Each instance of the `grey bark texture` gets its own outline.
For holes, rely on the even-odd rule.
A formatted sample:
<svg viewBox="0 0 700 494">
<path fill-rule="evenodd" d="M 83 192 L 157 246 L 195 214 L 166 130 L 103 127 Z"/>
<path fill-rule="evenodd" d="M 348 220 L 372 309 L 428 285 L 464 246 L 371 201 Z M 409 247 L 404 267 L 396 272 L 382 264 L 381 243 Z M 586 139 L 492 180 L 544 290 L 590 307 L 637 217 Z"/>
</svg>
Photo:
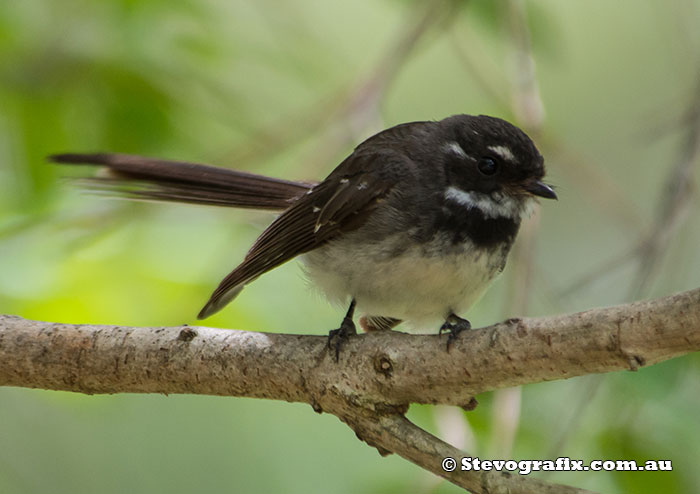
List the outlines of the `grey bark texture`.
<svg viewBox="0 0 700 494">
<path fill-rule="evenodd" d="M 462 334 L 446 352 L 446 336 L 407 334 L 391 331 L 358 335 L 343 346 L 338 363 L 327 347 L 327 337 L 224 330 L 195 326 L 145 328 L 51 323 L 32 321 L 13 316 L 0 316 L 0 385 L 71 391 L 85 393 L 179 393 L 253 397 L 308 403 L 317 411 L 334 414 L 354 429 L 359 437 L 383 453 L 395 453 L 475 493 L 578 492 L 582 490 L 500 472 L 445 472 L 440 467 L 442 458 L 468 456 L 410 423 L 403 415 L 411 403 L 447 404 L 473 408 L 475 395 L 493 389 L 596 373 L 636 369 L 700 349 L 700 289 L 653 300 L 553 317 L 515 319 Z"/>
</svg>

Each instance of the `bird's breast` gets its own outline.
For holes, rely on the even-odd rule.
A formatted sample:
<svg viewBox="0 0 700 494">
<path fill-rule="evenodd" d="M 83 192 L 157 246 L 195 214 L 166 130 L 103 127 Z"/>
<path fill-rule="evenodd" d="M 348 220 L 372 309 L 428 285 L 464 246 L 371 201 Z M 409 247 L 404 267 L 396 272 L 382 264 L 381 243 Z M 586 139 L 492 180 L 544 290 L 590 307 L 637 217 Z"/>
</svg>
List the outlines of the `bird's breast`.
<svg viewBox="0 0 700 494">
<path fill-rule="evenodd" d="M 466 239 L 457 245 L 448 233 L 443 232 L 424 242 L 416 242 L 406 233 L 398 233 L 382 239 L 362 239 L 362 235 L 349 235 L 333 241 L 305 255 L 304 260 L 309 278 L 333 301 L 344 303 L 355 297 L 359 309 L 368 314 L 407 320 L 417 326 L 442 322 L 450 312 L 461 313 L 467 310 L 481 295 L 492 280 L 503 268 L 510 244 L 505 244 L 483 248 Z"/>
</svg>

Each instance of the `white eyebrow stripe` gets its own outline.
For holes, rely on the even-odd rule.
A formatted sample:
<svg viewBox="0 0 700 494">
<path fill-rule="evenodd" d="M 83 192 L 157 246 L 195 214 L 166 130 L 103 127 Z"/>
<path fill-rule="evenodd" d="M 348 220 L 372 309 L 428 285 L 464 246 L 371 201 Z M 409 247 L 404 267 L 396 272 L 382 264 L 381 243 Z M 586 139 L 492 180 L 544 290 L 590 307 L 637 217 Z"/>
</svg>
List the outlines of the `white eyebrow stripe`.
<svg viewBox="0 0 700 494">
<path fill-rule="evenodd" d="M 468 209 L 478 209 L 485 217 L 490 218 L 506 217 L 514 219 L 518 218 L 523 214 L 524 206 L 516 199 L 499 194 L 497 197 L 473 191 L 465 191 L 453 186 L 449 186 L 445 191 L 444 195 L 445 199 L 454 201 Z"/>
<path fill-rule="evenodd" d="M 514 163 L 517 161 L 512 151 L 508 147 L 501 145 L 497 146 L 489 146 L 488 149 L 499 156 L 503 159 Z"/>
<path fill-rule="evenodd" d="M 458 143 L 454 141 L 449 141 L 445 146 L 446 149 L 460 156 L 461 157 L 467 157 L 466 153 L 463 149 Z"/>
</svg>

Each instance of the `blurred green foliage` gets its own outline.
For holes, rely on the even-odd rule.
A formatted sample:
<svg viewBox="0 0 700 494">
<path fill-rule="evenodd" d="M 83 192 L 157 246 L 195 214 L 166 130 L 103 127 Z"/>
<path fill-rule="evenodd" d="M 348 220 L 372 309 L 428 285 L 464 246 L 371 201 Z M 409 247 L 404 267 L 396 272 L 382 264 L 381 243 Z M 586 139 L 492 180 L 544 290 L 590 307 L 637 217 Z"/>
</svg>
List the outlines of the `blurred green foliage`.
<svg viewBox="0 0 700 494">
<path fill-rule="evenodd" d="M 357 2 L 204 0 L 28 0 L 0 2 L 0 311 L 34 319 L 78 323 L 165 325 L 190 323 L 213 287 L 239 260 L 269 219 L 265 214 L 196 207 L 127 203 L 82 195 L 62 182 L 59 175 L 84 171 L 59 170 L 44 163 L 45 155 L 65 151 L 107 150 L 214 163 L 290 178 L 320 179 L 360 140 L 375 130 L 404 121 L 441 118 L 454 113 L 488 113 L 511 119 L 512 49 L 506 2 L 457 2 L 456 9 L 435 1 L 430 8 L 452 10 L 423 33 L 377 97 L 377 108 L 357 89 L 377 75 L 427 2 L 361 0 Z M 539 0 L 526 3 L 537 77 L 546 115 L 540 144 L 560 201 L 542 206 L 528 313 L 535 316 L 630 301 L 638 265 L 630 255 L 577 289 L 567 290 L 579 280 L 632 248 L 648 232 L 659 212 L 667 177 L 681 154 L 688 111 L 697 104 L 700 4 L 696 1 L 563 2 Z M 64 393 L 0 388 L 0 489 L 1 493 L 68 492 L 459 492 L 397 457 L 381 458 L 334 417 L 314 414 L 308 405 L 194 396 L 83 396 Z M 606 492 L 700 492 L 698 411 L 700 404 L 697 355 L 630 372 L 525 386 L 513 458 L 545 459 L 551 454 L 579 459 L 672 459 L 672 473 L 556 473 L 551 480 Z M 253 283 L 230 307 L 206 323 L 219 327 L 320 334 L 335 326 L 343 313 L 307 287 L 296 263 L 290 263 Z M 666 248 L 645 296 L 655 296 L 700 286 L 698 204 L 694 198 L 688 215 Z M 463 414 L 474 436 L 469 452 L 486 455 L 499 430 L 491 394 L 486 394 L 475 411 Z M 468 316 L 477 327 L 511 315 L 507 303 L 512 267 Z M 442 430 L 435 408 L 413 406 L 409 416 L 431 431 Z"/>
</svg>

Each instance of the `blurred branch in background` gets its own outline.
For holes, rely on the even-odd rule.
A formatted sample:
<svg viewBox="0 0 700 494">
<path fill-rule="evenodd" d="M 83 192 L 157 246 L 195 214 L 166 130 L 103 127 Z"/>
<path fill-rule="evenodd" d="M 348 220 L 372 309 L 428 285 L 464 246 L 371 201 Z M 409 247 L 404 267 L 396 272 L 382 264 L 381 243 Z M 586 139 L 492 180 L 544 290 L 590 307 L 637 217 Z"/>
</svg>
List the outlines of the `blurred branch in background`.
<svg viewBox="0 0 700 494">
<path fill-rule="evenodd" d="M 630 262 L 636 262 L 638 265 L 635 276 L 630 285 L 628 300 L 637 300 L 647 295 L 651 283 L 658 274 L 661 261 L 674 237 L 687 218 L 695 189 L 693 182 L 692 168 L 697 163 L 700 150 L 700 79 L 699 77 L 694 97 L 689 106 L 687 117 L 683 119 L 684 137 L 675 163 L 670 168 L 666 181 L 660 189 L 657 210 L 657 217 L 648 232 L 638 244 L 601 265 L 560 293 L 560 297 L 569 296 L 593 282 Z M 572 409 L 568 418 L 562 420 L 555 435 L 547 457 L 556 457 L 560 455 L 568 440 L 578 429 L 588 407 L 606 379 L 606 375 L 590 377 L 580 384 L 581 391 L 575 399 L 576 404 Z"/>
<path fill-rule="evenodd" d="M 451 45 L 460 63 L 484 93 L 505 111 L 512 112 L 518 123 L 532 133 L 548 152 L 547 162 L 560 164 L 559 170 L 570 178 L 572 182 L 584 187 L 591 206 L 604 211 L 633 232 L 643 225 L 634 205 L 621 193 L 620 186 L 602 169 L 595 167 L 590 161 L 561 140 L 556 133 L 544 127 L 544 105 L 541 98 L 536 77 L 525 2 L 515 0 L 501 5 L 505 5 L 502 14 L 505 18 L 510 49 L 512 56 L 512 68 L 509 72 L 512 80 L 510 94 L 500 75 L 495 73 L 484 58 L 474 56 L 479 50 L 479 38 L 472 35 L 463 24 L 449 32 Z"/>
<path fill-rule="evenodd" d="M 584 382 L 580 383 L 571 390 L 572 394 L 569 404 L 573 404 L 565 411 L 565 416 L 560 417 L 557 423 L 553 424 L 551 428 L 551 434 L 548 438 L 550 444 L 543 457 L 546 458 L 556 458 L 562 455 L 562 452 L 566 451 L 566 447 L 569 440 L 579 429 L 583 420 L 584 416 L 590 405 L 594 400 L 606 378 L 607 374 L 586 376 Z M 551 472 L 547 472 L 542 474 L 544 479 L 551 474 Z"/>
<path fill-rule="evenodd" d="M 339 151 L 365 137 L 374 130 L 382 127 L 379 108 L 387 90 L 421 40 L 434 26 L 453 21 L 455 11 L 460 4 L 460 0 L 432 0 L 425 3 L 416 1 L 411 8 L 410 19 L 376 64 L 367 75 L 348 88 L 344 88 L 329 98 L 316 102 L 309 108 L 253 133 L 243 147 L 221 160 L 235 163 L 237 167 L 244 167 L 247 162 L 264 160 L 311 134 L 319 132 L 324 135 L 324 149 L 310 159 L 305 169 L 313 175 L 321 168 L 326 168 Z"/>
<path fill-rule="evenodd" d="M 551 131 L 542 133 L 541 140 L 543 145 L 549 152 L 549 161 L 558 163 L 558 172 L 567 177 L 570 182 L 576 184 L 581 188 L 581 193 L 590 207 L 594 208 L 612 218 L 627 231 L 635 233 L 642 229 L 643 221 L 634 204 L 624 195 L 624 188 L 609 175 L 605 168 L 595 165 L 586 154 L 570 147 Z"/>
<path fill-rule="evenodd" d="M 0 316 L 0 385 L 75 391 L 89 394 L 128 392 L 153 393 L 182 393 L 253 397 L 308 403 L 317 411 L 334 414 L 353 429 L 358 437 L 384 454 L 395 453 L 473 493 L 584 492 L 574 488 L 547 484 L 532 478 L 493 471 L 444 471 L 441 459 L 469 456 L 410 423 L 404 416 L 410 403 L 451 404 L 473 409 L 475 395 L 492 389 L 594 373 L 639 368 L 700 349 L 700 288 L 664 298 L 574 314 L 528 319 L 516 319 L 461 335 L 447 353 L 440 335 L 412 335 L 389 331 L 359 335 L 346 342 L 338 362 L 329 351 L 326 337 L 219 330 L 205 327 L 143 328 L 57 324 L 31 321 L 11 316 Z"/>
<path fill-rule="evenodd" d="M 620 254 L 603 263 L 561 291 L 559 296 L 568 297 L 592 283 L 631 262 L 637 262 L 636 276 L 630 284 L 628 299 L 633 300 L 646 295 L 655 276 L 658 276 L 660 263 L 671 242 L 687 219 L 695 196 L 695 186 L 693 180 L 693 168 L 697 165 L 700 155 L 700 79 L 699 77 L 693 98 L 688 105 L 688 111 L 680 123 L 684 128 L 684 136 L 675 161 L 670 167 L 665 183 L 660 187 L 656 219 L 641 240 Z"/>
<path fill-rule="evenodd" d="M 479 42 L 479 38 L 469 31 L 466 25 L 460 24 L 459 29 L 453 28 L 448 31 L 449 39 L 451 46 L 461 65 L 470 77 L 478 84 L 479 88 L 501 108 L 505 111 L 510 105 L 507 95 L 508 91 L 502 79 L 491 67 L 487 66 L 484 60 L 478 59 L 474 54 L 480 52 Z"/>
<path fill-rule="evenodd" d="M 537 138 L 544 123 L 545 112 L 535 71 L 535 63 L 524 0 L 509 0 L 507 14 L 508 30 L 510 41 L 512 61 L 512 105 L 517 122 Z"/>
<path fill-rule="evenodd" d="M 630 299 L 637 299 L 646 295 L 653 280 L 658 275 L 661 262 L 671 242 L 689 216 L 690 206 L 695 196 L 696 189 L 693 180 L 693 168 L 697 165 L 700 155 L 700 78 L 699 76 L 693 99 L 688 106 L 688 114 L 684 121 L 685 128 L 683 141 L 674 165 L 670 168 L 665 183 L 661 189 L 657 207 L 657 217 L 649 232 L 637 248 L 639 258 L 636 278 L 632 282 Z"/>
<path fill-rule="evenodd" d="M 545 112 L 536 75 L 534 55 L 532 51 L 531 39 L 525 4 L 524 0 L 511 0 L 506 4 L 505 22 L 509 43 L 511 91 L 511 105 L 517 123 L 536 139 L 541 134 L 544 124 Z M 539 214 L 536 210 L 530 217 L 524 220 L 510 259 L 510 278 L 505 305 L 505 317 L 527 315 L 533 284 L 535 246 L 539 224 Z M 512 457 L 512 451 L 519 425 L 522 399 L 522 389 L 518 387 L 498 390 L 494 393 L 492 434 L 488 450 L 490 458 Z"/>
<path fill-rule="evenodd" d="M 511 58 L 508 73 L 510 77 L 510 98 L 506 97 L 507 89 L 496 75 L 487 67 L 484 59 L 477 60 L 472 54 L 479 51 L 477 38 L 470 35 L 467 43 L 464 36 L 467 27 L 460 26 L 462 34 L 458 37 L 456 29 L 450 30 L 450 41 L 457 58 L 485 93 L 504 109 L 510 108 L 518 124 L 536 138 L 541 134 L 544 122 L 544 108 L 535 72 L 535 65 L 525 4 L 523 0 L 510 0 L 495 8 L 500 15 L 508 42 L 508 49 Z M 538 228 L 538 216 L 536 214 L 524 221 L 510 260 L 510 279 L 505 311 L 507 315 L 527 314 L 529 297 L 532 286 L 533 262 L 535 250 L 535 240 Z M 520 412 L 521 392 L 519 388 L 498 390 L 494 395 L 493 414 L 493 432 L 488 450 L 491 457 L 501 457 L 510 455 L 517 430 Z"/>
</svg>

